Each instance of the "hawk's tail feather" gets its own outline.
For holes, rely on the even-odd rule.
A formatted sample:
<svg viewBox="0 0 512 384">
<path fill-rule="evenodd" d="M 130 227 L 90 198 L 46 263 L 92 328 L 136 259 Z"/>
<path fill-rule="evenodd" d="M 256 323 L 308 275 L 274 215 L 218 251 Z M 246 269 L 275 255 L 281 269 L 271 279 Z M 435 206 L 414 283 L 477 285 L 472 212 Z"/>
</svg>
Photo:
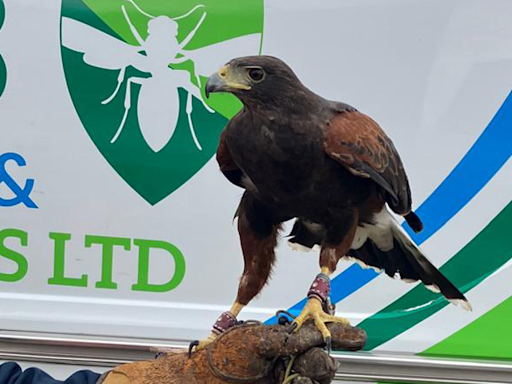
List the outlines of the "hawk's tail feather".
<svg viewBox="0 0 512 384">
<path fill-rule="evenodd" d="M 464 295 L 428 260 L 421 250 L 409 237 L 402 227 L 395 222 L 392 228 L 394 237 L 400 245 L 407 259 L 418 275 L 419 279 L 424 283 L 427 288 L 435 292 L 440 292 L 451 302 L 455 304 L 460 304 L 465 310 L 472 310 L 471 305 Z"/>
<path fill-rule="evenodd" d="M 379 268 L 385 271 L 391 277 L 399 277 L 406 282 L 422 281 L 426 288 L 434 292 L 441 292 L 451 303 L 460 305 L 467 310 L 471 310 L 471 306 L 467 299 L 426 257 L 421 250 L 410 238 L 402 227 L 394 219 L 389 222 L 389 229 L 391 229 L 393 237 L 393 243 L 391 249 L 384 251 L 370 238 L 358 249 L 349 251 L 349 256 L 356 258 L 369 266 Z"/>
<path fill-rule="evenodd" d="M 417 214 L 412 211 L 410 213 L 404 216 L 405 219 L 408 224 L 415 233 L 420 233 L 423 229 L 423 224 L 421 220 Z"/>
</svg>

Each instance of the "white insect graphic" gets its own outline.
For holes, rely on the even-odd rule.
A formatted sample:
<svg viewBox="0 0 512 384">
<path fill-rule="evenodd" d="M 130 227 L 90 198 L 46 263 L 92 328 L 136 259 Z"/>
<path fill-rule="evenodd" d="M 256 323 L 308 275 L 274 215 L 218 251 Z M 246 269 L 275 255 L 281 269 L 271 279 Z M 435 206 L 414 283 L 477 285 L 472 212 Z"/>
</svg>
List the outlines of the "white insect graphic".
<svg viewBox="0 0 512 384">
<path fill-rule="evenodd" d="M 121 6 L 123 15 L 132 33 L 139 45 L 133 46 L 100 31 L 88 25 L 67 17 L 62 18 L 62 43 L 65 47 L 84 54 L 83 59 L 86 64 L 105 69 L 119 71 L 117 85 L 113 93 L 101 103 L 109 104 L 118 94 L 124 81 L 127 67 L 131 66 L 150 75 L 149 79 L 135 76 L 127 78 L 124 104 L 125 111 L 119 126 L 111 141 L 112 144 L 118 139 L 124 128 L 131 106 L 131 88 L 133 84 L 141 85 L 137 103 L 138 120 L 142 135 L 151 149 L 156 153 L 164 148 L 173 135 L 177 124 L 180 108 L 178 88 L 184 89 L 187 93 L 186 111 L 190 132 L 197 148 L 202 150 L 194 129 L 192 118 L 192 95 L 201 102 L 208 111 L 214 112 L 205 102 L 201 95 L 200 88 L 191 81 L 189 71 L 169 68 L 169 64 L 176 64 L 191 60 L 194 64 L 197 81 L 200 86 L 199 74 L 208 76 L 233 57 L 251 55 L 258 51 L 260 40 L 260 34 L 252 34 L 232 39 L 195 50 L 186 49 L 207 16 L 207 12 L 203 12 L 201 18 L 189 34 L 180 43 L 177 38 L 179 27 L 177 21 L 190 15 L 205 5 L 197 5 L 184 15 L 173 18 L 166 16 L 153 16 L 145 12 L 132 0 L 125 0 L 134 6 L 136 10 L 149 18 L 146 40 L 142 38 L 130 19 L 125 6 Z"/>
</svg>

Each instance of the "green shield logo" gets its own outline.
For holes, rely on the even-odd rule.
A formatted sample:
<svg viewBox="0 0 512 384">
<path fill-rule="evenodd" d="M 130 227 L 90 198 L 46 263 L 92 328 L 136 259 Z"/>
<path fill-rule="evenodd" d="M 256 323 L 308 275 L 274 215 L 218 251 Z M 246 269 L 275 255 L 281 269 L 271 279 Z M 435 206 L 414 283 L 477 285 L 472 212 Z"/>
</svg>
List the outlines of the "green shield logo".
<svg viewBox="0 0 512 384">
<path fill-rule="evenodd" d="M 214 94 L 208 101 L 204 95 L 204 86 L 208 76 L 233 57 L 259 54 L 263 27 L 263 0 L 194 0 L 166 2 L 159 0 L 63 0 L 61 26 L 61 51 L 67 85 L 77 113 L 88 134 L 103 156 L 121 177 L 141 196 L 153 206 L 181 186 L 203 167 L 215 152 L 220 132 L 228 121 L 241 107 L 240 102 L 230 95 Z"/>
</svg>

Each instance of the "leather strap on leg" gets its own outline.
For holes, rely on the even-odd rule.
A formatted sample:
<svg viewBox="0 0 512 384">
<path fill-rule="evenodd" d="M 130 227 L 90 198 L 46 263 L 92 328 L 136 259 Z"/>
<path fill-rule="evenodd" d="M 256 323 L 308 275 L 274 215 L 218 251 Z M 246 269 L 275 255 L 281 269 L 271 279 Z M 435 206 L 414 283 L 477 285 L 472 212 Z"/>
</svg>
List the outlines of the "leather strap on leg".
<svg viewBox="0 0 512 384">
<path fill-rule="evenodd" d="M 237 319 L 231 312 L 227 311 L 223 313 L 222 313 L 213 326 L 213 330 L 211 331 L 217 335 L 219 335 L 237 324 Z"/>
<path fill-rule="evenodd" d="M 321 301 L 323 305 L 328 301 L 330 289 L 330 278 L 326 275 L 321 273 L 317 275 L 308 292 L 308 298 L 314 297 Z"/>
</svg>

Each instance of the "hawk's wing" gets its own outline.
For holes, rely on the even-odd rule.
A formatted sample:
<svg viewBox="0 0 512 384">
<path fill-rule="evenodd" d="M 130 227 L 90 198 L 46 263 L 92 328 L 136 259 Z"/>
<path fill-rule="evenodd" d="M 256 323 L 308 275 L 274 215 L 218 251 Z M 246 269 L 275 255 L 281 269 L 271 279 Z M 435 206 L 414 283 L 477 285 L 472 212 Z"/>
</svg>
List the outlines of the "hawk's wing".
<svg viewBox="0 0 512 384">
<path fill-rule="evenodd" d="M 341 164 L 355 176 L 370 178 L 380 186 L 388 195 L 387 201 L 389 205 L 397 214 L 406 215 L 411 211 L 411 193 L 407 176 L 400 158 L 393 144 L 376 122 L 369 117 L 357 111 L 351 111 L 338 113 L 326 127 L 325 134 L 324 149 L 329 156 Z"/>
<path fill-rule="evenodd" d="M 223 130 L 221 134 L 219 143 L 216 154 L 216 158 L 219 165 L 221 171 L 228 180 L 234 184 L 242 188 L 245 188 L 242 182 L 243 173 L 237 166 L 234 162 L 229 151 L 226 141 L 226 130 Z"/>
</svg>

